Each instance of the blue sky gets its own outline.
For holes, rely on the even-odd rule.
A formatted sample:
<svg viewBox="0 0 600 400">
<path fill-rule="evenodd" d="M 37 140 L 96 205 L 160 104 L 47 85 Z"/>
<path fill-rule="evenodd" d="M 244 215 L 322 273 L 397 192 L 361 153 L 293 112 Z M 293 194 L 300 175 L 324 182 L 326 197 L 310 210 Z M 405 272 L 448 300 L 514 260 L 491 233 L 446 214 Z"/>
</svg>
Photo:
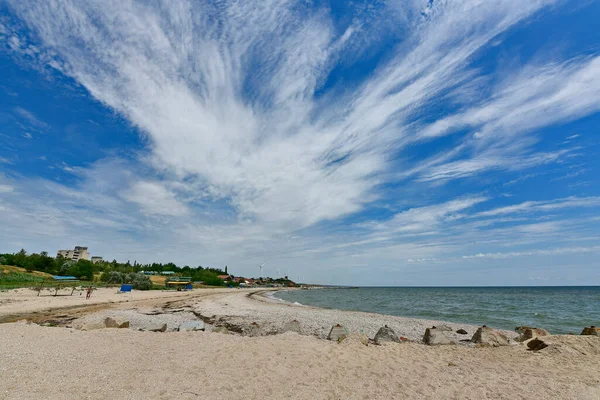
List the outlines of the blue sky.
<svg viewBox="0 0 600 400">
<path fill-rule="evenodd" d="M 285 274 L 307 282 L 364 285 L 600 285 L 600 188 L 599 183 L 600 67 L 600 3 L 591 1 L 517 1 L 417 0 L 368 2 L 224 1 L 217 5 L 206 1 L 4 1 L 0 10 L 0 252 L 56 250 L 82 244 L 105 259 L 175 262 L 181 265 L 225 266 L 236 275 L 258 275 L 258 265 L 265 263 L 265 275 Z"/>
</svg>

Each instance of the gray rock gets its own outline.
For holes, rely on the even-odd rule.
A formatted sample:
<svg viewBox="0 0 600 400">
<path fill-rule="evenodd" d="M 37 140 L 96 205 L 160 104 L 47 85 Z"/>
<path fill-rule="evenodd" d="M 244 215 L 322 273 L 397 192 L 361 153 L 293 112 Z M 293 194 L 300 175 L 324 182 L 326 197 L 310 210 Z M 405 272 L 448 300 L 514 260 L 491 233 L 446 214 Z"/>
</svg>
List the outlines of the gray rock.
<svg viewBox="0 0 600 400">
<path fill-rule="evenodd" d="M 471 339 L 472 342 L 477 344 L 481 347 L 494 347 L 505 346 L 509 345 L 508 338 L 503 334 L 495 330 L 484 325 L 478 329 Z"/>
<path fill-rule="evenodd" d="M 222 326 L 218 326 L 220 327 L 214 327 L 212 330 L 213 333 L 216 333 L 229 334 L 229 332 L 227 328 Z"/>
<path fill-rule="evenodd" d="M 585 335 L 600 336 L 600 329 L 599 327 L 591 326 L 592 327 L 588 327 L 584 328 L 581 334 L 581 335 Z"/>
<path fill-rule="evenodd" d="M 106 328 L 129 328 L 131 323 L 127 320 L 116 318 L 108 317 L 104 319 L 104 324 Z"/>
<path fill-rule="evenodd" d="M 457 343 L 454 341 L 445 334 L 445 332 L 435 327 L 427 328 L 423 338 L 423 342 L 429 345 L 453 345 Z"/>
<path fill-rule="evenodd" d="M 92 323 L 87 323 L 83 324 L 80 328 L 80 330 L 87 331 L 93 330 L 102 329 L 106 327 L 104 323 L 105 322 L 90 322 Z"/>
<path fill-rule="evenodd" d="M 165 323 L 147 323 L 143 325 L 141 325 L 138 329 L 141 331 L 163 332 L 167 331 L 167 324 Z"/>
<path fill-rule="evenodd" d="M 440 331 L 448 332 L 452 332 L 453 330 L 450 326 L 446 325 L 439 325 L 434 328 L 441 330 Z"/>
<path fill-rule="evenodd" d="M 465 330 L 463 329 L 459 329 L 455 332 L 462 335 L 468 334 L 469 333 Z"/>
<path fill-rule="evenodd" d="M 328 340 L 332 340 L 340 342 L 344 340 L 346 337 L 348 333 L 346 329 L 342 326 L 339 324 L 335 324 L 337 325 L 332 326 L 327 338 Z"/>
<path fill-rule="evenodd" d="M 262 331 L 261 327 L 258 323 L 254 322 L 248 326 L 244 328 L 244 335 L 254 337 L 258 336 L 262 336 Z"/>
<path fill-rule="evenodd" d="M 181 323 L 178 329 L 180 332 L 193 331 L 204 331 L 205 329 L 205 323 L 202 321 L 191 321 L 187 322 Z"/>
<path fill-rule="evenodd" d="M 399 343 L 400 341 L 399 337 L 397 335 L 391 327 L 390 329 L 387 325 L 383 327 L 379 329 L 379 330 L 375 336 L 374 340 L 375 344 L 380 345 L 384 343 L 390 342 L 394 342 Z"/>
<path fill-rule="evenodd" d="M 548 331 L 540 328 L 533 328 L 525 326 L 515 328 L 515 330 L 519 334 L 519 338 L 518 336 L 517 341 L 523 342 L 530 339 L 542 336 L 546 336 L 550 335 Z"/>
<path fill-rule="evenodd" d="M 294 332 L 300 334 L 301 334 L 301 329 L 300 324 L 296 319 L 285 324 L 283 328 L 282 328 L 280 332 L 282 333 L 289 332 Z"/>
</svg>

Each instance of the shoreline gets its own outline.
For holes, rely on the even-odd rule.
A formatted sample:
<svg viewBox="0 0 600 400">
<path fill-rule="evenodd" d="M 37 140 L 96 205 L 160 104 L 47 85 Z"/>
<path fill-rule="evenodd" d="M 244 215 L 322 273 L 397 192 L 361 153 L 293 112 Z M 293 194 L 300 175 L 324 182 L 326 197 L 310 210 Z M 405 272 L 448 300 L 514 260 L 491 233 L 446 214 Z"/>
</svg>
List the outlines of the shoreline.
<svg viewBox="0 0 600 400">
<path fill-rule="evenodd" d="M 53 322 L 44 326 L 28 322 L 0 323 L 0 344 L 0 397 L 8 399 L 120 398 L 245 399 L 382 399 L 399 398 L 422 399 L 488 399 L 529 397 L 565 399 L 600 399 L 600 338 L 576 336 L 549 337 L 555 344 L 539 352 L 528 351 L 522 343 L 495 348 L 475 348 L 465 345 L 428 346 L 420 342 L 425 327 L 434 321 L 286 304 L 267 297 L 274 290 L 201 289 L 182 294 L 157 293 L 122 299 L 112 292 L 97 293 L 102 303 L 83 304 L 73 313 L 56 298 L 30 299 L 33 304 L 19 303 L 29 309 L 48 305 L 47 300 L 55 306 L 49 310 L 30 313 L 28 319 Z M 357 333 L 362 329 L 370 338 L 385 322 L 401 336 L 413 335 L 414 341 L 365 346 Z M 102 321 L 109 316 L 130 321 L 130 329 L 113 328 L 80 330 L 76 326 Z M 343 323 L 351 333 L 342 343 L 322 339 L 334 323 Z M 178 331 L 174 328 L 185 322 L 202 320 L 206 325 L 206 331 Z M 165 323 L 169 328 L 164 332 L 137 331 L 142 325 Z M 283 325 L 295 318 L 300 324 L 301 334 L 282 331 Z M 0 315 L 15 304 L 5 303 L 6 294 L 0 297 Z M 229 326 L 229 332 L 216 333 L 215 326 Z"/>
</svg>

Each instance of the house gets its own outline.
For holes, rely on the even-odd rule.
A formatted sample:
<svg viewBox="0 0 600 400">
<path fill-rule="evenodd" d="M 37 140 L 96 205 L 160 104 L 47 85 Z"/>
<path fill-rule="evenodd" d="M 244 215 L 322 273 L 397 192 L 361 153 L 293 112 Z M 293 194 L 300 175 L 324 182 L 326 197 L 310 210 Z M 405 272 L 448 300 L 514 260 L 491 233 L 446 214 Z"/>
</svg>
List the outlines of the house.
<svg viewBox="0 0 600 400">
<path fill-rule="evenodd" d="M 217 277 L 222 280 L 224 281 L 228 281 L 230 279 L 230 275 L 218 275 Z"/>
</svg>

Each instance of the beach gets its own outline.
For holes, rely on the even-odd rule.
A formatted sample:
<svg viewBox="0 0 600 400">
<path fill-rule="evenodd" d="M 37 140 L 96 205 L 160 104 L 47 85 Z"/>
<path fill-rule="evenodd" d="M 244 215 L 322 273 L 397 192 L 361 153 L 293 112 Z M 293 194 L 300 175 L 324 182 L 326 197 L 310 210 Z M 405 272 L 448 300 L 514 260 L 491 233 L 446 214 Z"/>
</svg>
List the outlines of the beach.
<svg viewBox="0 0 600 400">
<path fill-rule="evenodd" d="M 536 352 L 528 351 L 526 345 L 512 341 L 512 345 L 495 348 L 476 348 L 466 343 L 444 346 L 427 346 L 420 341 L 425 328 L 441 322 L 346 311 L 328 310 L 282 303 L 260 290 L 210 289 L 187 292 L 135 292 L 130 295 L 117 295 L 113 289 L 99 289 L 90 300 L 40 297 L 28 289 L 20 289 L 19 296 L 6 292 L 0 293 L 0 317 L 5 321 L 19 317 L 21 321 L 0 324 L 0 397 L 8 399 L 39 398 L 117 398 L 306 399 L 511 399 L 531 396 L 559 399 L 600 399 L 600 337 L 556 336 L 559 346 Z M 365 346 L 357 333 L 362 329 L 370 339 L 382 325 L 389 325 L 408 342 Z M 132 321 L 129 329 L 98 329 L 86 331 L 77 328 L 103 320 L 107 316 Z M 341 343 L 325 339 L 331 325 L 341 323 L 351 334 Z M 184 332 L 173 331 L 181 322 L 200 319 L 206 323 L 206 331 Z M 137 331 L 138 327 L 162 321 L 169 326 L 166 332 Z M 281 332 L 285 324 L 293 319 L 299 322 L 302 333 Z M 477 327 L 444 323 L 454 330 L 466 329 L 468 339 Z M 211 332 L 215 326 L 227 327 L 229 334 Z"/>
</svg>

